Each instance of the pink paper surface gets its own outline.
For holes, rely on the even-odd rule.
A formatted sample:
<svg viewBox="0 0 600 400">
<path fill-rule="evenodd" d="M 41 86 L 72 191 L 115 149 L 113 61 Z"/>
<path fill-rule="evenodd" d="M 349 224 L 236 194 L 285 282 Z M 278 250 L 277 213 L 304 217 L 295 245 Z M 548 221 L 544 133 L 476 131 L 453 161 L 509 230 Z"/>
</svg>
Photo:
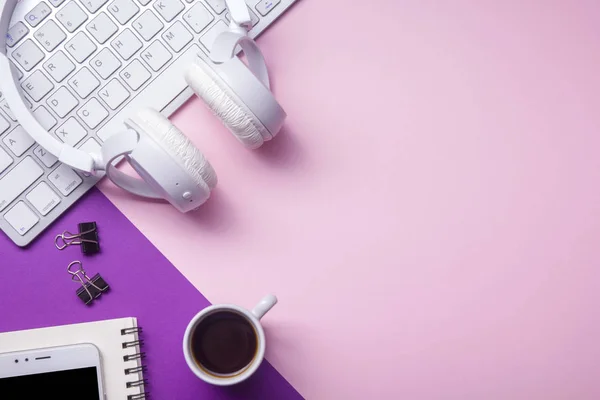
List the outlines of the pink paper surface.
<svg viewBox="0 0 600 400">
<path fill-rule="evenodd" d="M 281 300 L 271 313 L 267 359 L 308 399 L 595 399 L 600 397 L 600 322 L 597 311 L 600 289 L 600 135 L 600 4 L 596 1 L 405 1 L 353 2 L 338 0 L 302 0 L 259 39 L 272 73 L 274 91 L 289 115 L 284 133 L 259 151 L 246 151 L 206 109 L 198 99 L 191 100 L 172 120 L 202 149 L 217 170 L 219 185 L 212 199 L 195 215 L 181 215 L 164 204 L 142 202 L 118 191 L 105 181 L 100 188 L 211 302 L 253 303 L 266 293 L 274 292 Z"/>
</svg>

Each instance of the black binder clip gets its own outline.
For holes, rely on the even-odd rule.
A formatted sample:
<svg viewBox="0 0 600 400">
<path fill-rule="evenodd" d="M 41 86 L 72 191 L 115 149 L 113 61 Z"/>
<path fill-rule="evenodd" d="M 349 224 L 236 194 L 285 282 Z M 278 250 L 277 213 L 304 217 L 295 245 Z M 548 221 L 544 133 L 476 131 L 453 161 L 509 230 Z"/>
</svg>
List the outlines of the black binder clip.
<svg viewBox="0 0 600 400">
<path fill-rule="evenodd" d="M 97 227 L 95 222 L 78 223 L 78 233 L 74 234 L 68 231 L 63 232 L 55 237 L 55 245 L 57 249 L 62 250 L 71 245 L 80 245 L 83 254 L 88 255 L 98 253 L 100 250 Z"/>
<path fill-rule="evenodd" d="M 109 286 L 103 278 L 98 273 L 91 278 L 87 275 L 80 261 L 74 261 L 69 264 L 67 270 L 72 276 L 72 280 L 80 283 L 82 287 L 76 290 L 77 296 L 87 305 L 100 296 L 109 289 Z M 74 270 L 74 266 L 78 266 L 78 270 Z"/>
</svg>

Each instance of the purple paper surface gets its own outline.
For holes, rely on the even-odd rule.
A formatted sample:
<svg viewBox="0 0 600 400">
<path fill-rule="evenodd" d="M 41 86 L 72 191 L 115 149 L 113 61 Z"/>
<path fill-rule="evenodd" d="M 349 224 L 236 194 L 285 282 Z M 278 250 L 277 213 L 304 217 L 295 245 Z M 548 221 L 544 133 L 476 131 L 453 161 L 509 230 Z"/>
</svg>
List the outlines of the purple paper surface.
<svg viewBox="0 0 600 400">
<path fill-rule="evenodd" d="M 153 400 L 220 399 L 303 399 L 300 394 L 265 360 L 255 375 L 245 382 L 235 386 L 223 388 L 211 386 L 198 379 L 187 367 L 182 353 L 182 339 L 187 324 L 195 314 L 210 303 L 145 237 L 98 189 L 93 189 L 26 249 L 17 248 L 5 235 L 0 234 L 0 332 L 35 328 L 124 317 L 137 317 L 139 325 L 143 328 L 144 348 L 148 370 L 145 376 L 149 382 L 147 388 Z M 65 230 L 76 232 L 78 222 L 97 221 L 102 253 L 85 257 L 77 246 L 59 252 L 54 245 L 54 236 Z M 100 273 L 110 286 L 110 292 L 105 293 L 91 306 L 84 305 L 75 293 L 77 285 L 66 271 L 67 265 L 73 260 L 81 260 L 89 276 Z"/>
</svg>

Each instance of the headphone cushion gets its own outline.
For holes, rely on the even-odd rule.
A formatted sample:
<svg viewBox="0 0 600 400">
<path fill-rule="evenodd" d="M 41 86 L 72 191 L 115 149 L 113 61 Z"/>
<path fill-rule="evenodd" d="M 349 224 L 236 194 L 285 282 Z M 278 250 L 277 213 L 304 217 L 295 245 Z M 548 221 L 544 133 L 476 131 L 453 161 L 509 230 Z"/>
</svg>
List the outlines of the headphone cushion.
<svg viewBox="0 0 600 400">
<path fill-rule="evenodd" d="M 266 128 L 215 71 L 202 60 L 198 60 L 187 68 L 185 76 L 187 83 L 196 94 L 203 99 L 205 103 L 212 111 L 245 147 L 252 149 L 260 147 L 267 140 L 271 139 L 271 135 Z"/>
<path fill-rule="evenodd" d="M 200 185 L 204 182 L 211 190 L 217 185 L 217 177 L 213 168 L 205 157 L 183 132 L 182 132 L 167 118 L 155 110 L 146 108 L 138 110 L 131 119 L 136 124 L 149 136 L 156 142 L 191 176 L 194 181 Z"/>
</svg>

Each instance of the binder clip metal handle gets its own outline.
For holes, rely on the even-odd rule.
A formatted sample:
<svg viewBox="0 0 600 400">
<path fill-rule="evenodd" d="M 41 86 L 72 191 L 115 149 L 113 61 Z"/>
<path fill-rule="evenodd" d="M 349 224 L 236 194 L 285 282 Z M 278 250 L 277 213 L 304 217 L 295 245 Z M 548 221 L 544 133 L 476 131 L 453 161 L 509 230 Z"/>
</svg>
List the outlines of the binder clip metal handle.
<svg viewBox="0 0 600 400">
<path fill-rule="evenodd" d="M 55 245 L 57 249 L 62 250 L 69 246 L 74 245 L 80 245 L 85 242 L 90 243 L 98 243 L 98 241 L 85 239 L 80 236 L 86 233 L 94 232 L 91 230 L 82 233 L 82 234 L 73 234 L 68 231 L 63 232 L 55 237 Z"/>
<path fill-rule="evenodd" d="M 67 270 L 70 275 L 71 273 L 71 279 L 80 283 L 82 288 L 77 289 L 76 293 L 79 298 L 87 305 L 97 298 L 103 293 L 109 289 L 109 286 L 103 278 L 98 273 L 91 278 L 87 275 L 80 261 L 73 261 L 68 265 Z M 76 265 L 78 269 L 74 269 Z"/>
<path fill-rule="evenodd" d="M 96 224 L 95 222 L 79 223 L 79 233 L 76 234 L 66 231 L 61 234 L 56 235 L 55 240 L 55 245 L 57 249 L 62 250 L 71 245 L 77 245 L 81 246 L 82 252 L 85 254 L 93 254 L 100 251 Z"/>
</svg>

